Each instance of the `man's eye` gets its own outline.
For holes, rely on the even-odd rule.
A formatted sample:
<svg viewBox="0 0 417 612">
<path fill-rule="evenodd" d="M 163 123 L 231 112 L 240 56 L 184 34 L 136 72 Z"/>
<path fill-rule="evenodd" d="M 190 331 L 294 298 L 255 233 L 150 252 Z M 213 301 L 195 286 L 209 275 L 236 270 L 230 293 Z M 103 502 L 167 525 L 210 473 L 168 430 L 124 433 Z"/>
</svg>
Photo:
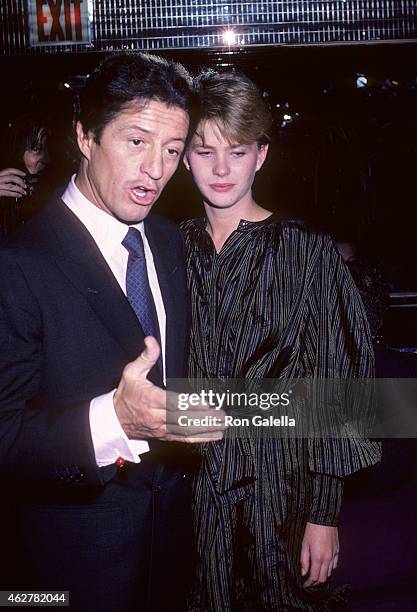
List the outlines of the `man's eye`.
<svg viewBox="0 0 417 612">
<path fill-rule="evenodd" d="M 174 157 L 178 157 L 180 155 L 180 151 L 179 150 L 170 148 L 167 150 L 169 155 Z"/>
<path fill-rule="evenodd" d="M 209 156 L 211 152 L 210 151 L 206 151 L 202 150 L 201 151 L 197 151 L 197 155 L 205 157 L 208 157 Z"/>
<path fill-rule="evenodd" d="M 246 151 L 234 151 L 232 154 L 236 157 L 242 157 L 246 155 Z"/>
<path fill-rule="evenodd" d="M 135 146 L 138 146 L 143 143 L 143 140 L 139 139 L 131 139 L 131 143 Z"/>
</svg>

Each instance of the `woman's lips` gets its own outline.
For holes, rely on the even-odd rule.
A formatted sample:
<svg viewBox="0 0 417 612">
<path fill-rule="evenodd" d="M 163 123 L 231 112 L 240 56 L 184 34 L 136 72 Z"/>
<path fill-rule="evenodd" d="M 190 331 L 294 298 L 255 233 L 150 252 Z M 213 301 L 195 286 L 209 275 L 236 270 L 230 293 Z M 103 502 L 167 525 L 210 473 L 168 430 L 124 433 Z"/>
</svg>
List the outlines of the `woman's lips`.
<svg viewBox="0 0 417 612">
<path fill-rule="evenodd" d="M 210 188 L 217 192 L 226 192 L 230 190 L 234 187 L 234 184 L 210 184 Z"/>
</svg>

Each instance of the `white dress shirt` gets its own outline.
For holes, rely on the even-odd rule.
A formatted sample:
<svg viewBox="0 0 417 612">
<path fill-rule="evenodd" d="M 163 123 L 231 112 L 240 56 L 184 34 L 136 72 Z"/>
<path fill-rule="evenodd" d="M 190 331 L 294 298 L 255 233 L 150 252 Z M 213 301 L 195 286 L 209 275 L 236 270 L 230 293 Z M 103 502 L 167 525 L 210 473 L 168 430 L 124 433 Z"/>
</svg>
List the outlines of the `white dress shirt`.
<svg viewBox="0 0 417 612">
<path fill-rule="evenodd" d="M 75 174 L 71 179 L 62 197 L 64 202 L 83 224 L 90 233 L 126 296 L 126 275 L 128 259 L 128 251 L 122 244 L 129 227 L 111 215 L 100 209 L 86 198 L 75 185 Z M 119 457 L 135 463 L 140 463 L 139 454 L 149 451 L 149 446 L 146 441 L 130 440 L 126 435 L 120 424 L 115 411 L 113 402 L 114 390 L 91 400 L 90 405 L 89 419 L 97 466 L 111 465 Z M 163 379 L 165 380 L 166 319 L 164 306 L 151 250 L 146 236 L 143 222 L 131 225 L 140 231 L 143 239 L 146 263 L 150 287 L 155 304 L 160 332 L 163 369 Z"/>
</svg>

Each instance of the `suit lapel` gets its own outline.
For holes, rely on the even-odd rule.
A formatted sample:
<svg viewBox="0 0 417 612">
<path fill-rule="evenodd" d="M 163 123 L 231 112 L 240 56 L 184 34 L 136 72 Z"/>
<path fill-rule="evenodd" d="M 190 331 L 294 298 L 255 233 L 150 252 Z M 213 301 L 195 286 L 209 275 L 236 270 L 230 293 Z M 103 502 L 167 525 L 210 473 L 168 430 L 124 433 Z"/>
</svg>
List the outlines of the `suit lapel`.
<svg viewBox="0 0 417 612">
<path fill-rule="evenodd" d="M 72 284 L 77 288 L 106 327 L 109 332 L 127 353 L 129 360 L 139 355 L 143 347 L 144 334 L 136 316 L 103 256 L 89 233 L 80 221 L 62 202 L 58 200 L 51 212 L 54 218 L 51 228 L 56 235 L 55 246 L 57 263 Z"/>
</svg>

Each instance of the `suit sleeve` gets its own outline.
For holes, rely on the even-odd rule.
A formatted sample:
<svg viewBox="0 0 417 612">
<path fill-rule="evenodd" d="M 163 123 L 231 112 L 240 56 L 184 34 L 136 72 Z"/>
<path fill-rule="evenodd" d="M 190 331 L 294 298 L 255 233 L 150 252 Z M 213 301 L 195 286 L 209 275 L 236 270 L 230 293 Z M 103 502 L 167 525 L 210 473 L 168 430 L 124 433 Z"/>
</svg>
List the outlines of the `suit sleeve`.
<svg viewBox="0 0 417 612">
<path fill-rule="evenodd" d="M 352 279 L 329 238 L 324 238 L 323 251 L 317 267 L 316 279 L 313 288 L 313 301 L 316 305 L 318 317 L 318 326 L 315 359 L 315 377 L 324 381 L 341 381 L 339 394 L 343 397 L 344 381 L 355 379 L 366 379 L 370 382 L 374 375 L 374 358 L 369 328 L 362 302 Z M 366 438 L 361 432 L 367 418 L 366 412 L 372 413 L 372 391 L 369 382 L 363 386 L 366 391 L 357 408 L 359 419 L 355 421 L 355 408 L 348 414 L 344 413 L 349 402 L 341 403 L 342 414 L 338 416 L 346 427 L 346 436 L 330 437 L 316 437 L 309 440 L 309 466 L 312 478 L 313 501 L 309 521 L 317 524 L 336 525 L 343 494 L 343 477 L 377 463 L 380 459 L 380 444 Z M 361 426 L 355 427 L 356 422 Z"/>
<path fill-rule="evenodd" d="M 100 486 L 111 476 L 96 466 L 89 424 L 89 403 L 82 403 L 65 406 L 44 405 L 41 400 L 44 332 L 41 309 L 12 251 L 2 250 L 0 254 L 0 455 L 0 464 L 3 476 L 17 485 L 56 487 Z"/>
</svg>

